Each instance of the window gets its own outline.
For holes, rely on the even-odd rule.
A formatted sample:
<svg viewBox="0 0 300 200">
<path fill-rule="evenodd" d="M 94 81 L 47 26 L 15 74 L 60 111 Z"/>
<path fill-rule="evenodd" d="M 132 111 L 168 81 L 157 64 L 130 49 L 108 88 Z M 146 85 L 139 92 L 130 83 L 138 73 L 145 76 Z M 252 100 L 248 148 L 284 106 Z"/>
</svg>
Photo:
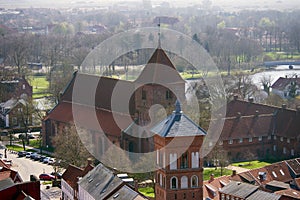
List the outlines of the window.
<svg viewBox="0 0 300 200">
<path fill-rule="evenodd" d="M 221 200 L 225 200 L 225 195 L 223 194 L 221 194 Z"/>
<path fill-rule="evenodd" d="M 172 92 L 169 90 L 167 90 L 166 93 L 166 98 L 167 100 L 172 99 Z"/>
<path fill-rule="evenodd" d="M 250 137 L 249 140 L 249 142 L 252 142 L 252 137 Z"/>
<path fill-rule="evenodd" d="M 294 156 L 295 155 L 294 150 L 295 149 L 291 149 L 291 156 Z"/>
<path fill-rule="evenodd" d="M 275 134 L 274 136 L 274 140 L 278 139 L 277 138 Z"/>
<path fill-rule="evenodd" d="M 290 143 L 290 139 L 288 137 L 287 142 L 288 143 Z"/>
<path fill-rule="evenodd" d="M 282 174 L 283 177 L 285 175 L 282 169 L 280 169 L 280 173 Z"/>
<path fill-rule="evenodd" d="M 191 187 L 194 188 L 198 187 L 198 177 L 195 175 L 194 174 L 191 178 Z"/>
<path fill-rule="evenodd" d="M 273 147 L 273 151 L 276 151 L 277 148 L 275 144 Z"/>
<path fill-rule="evenodd" d="M 188 180 L 187 176 L 183 176 L 182 178 L 181 176 L 181 188 L 183 189 L 188 188 Z"/>
<path fill-rule="evenodd" d="M 183 199 L 186 199 L 186 193 L 183 194 Z"/>
<path fill-rule="evenodd" d="M 268 139 L 269 140 L 271 140 L 271 136 L 269 134 Z"/>
<path fill-rule="evenodd" d="M 26 88 L 25 84 L 23 84 L 22 87 L 23 90 L 27 89 Z"/>
<path fill-rule="evenodd" d="M 277 178 L 277 174 L 273 171 L 272 172 L 273 176 L 276 178 Z"/>
<path fill-rule="evenodd" d="M 144 90 L 142 90 L 142 100 L 146 100 L 146 91 Z"/>
<path fill-rule="evenodd" d="M 239 143 L 242 143 L 243 142 L 243 138 L 240 138 L 239 141 Z"/>
<path fill-rule="evenodd" d="M 259 136 L 258 141 L 262 141 L 262 136 Z"/>
<path fill-rule="evenodd" d="M 199 168 L 199 152 L 192 152 L 192 168 Z"/>
<path fill-rule="evenodd" d="M 183 154 L 181 158 L 181 162 L 180 167 L 182 169 L 188 168 L 188 153 L 187 152 Z"/>
<path fill-rule="evenodd" d="M 172 177 L 171 180 L 171 189 L 177 189 L 178 185 L 178 181 L 176 177 Z"/>
<path fill-rule="evenodd" d="M 233 140 L 231 138 L 228 142 L 229 144 L 233 144 Z"/>
<path fill-rule="evenodd" d="M 283 147 L 283 154 L 286 154 L 287 152 L 286 147 Z"/>
<path fill-rule="evenodd" d="M 210 140 L 209 145 L 209 147 L 213 146 L 213 144 Z"/>
<path fill-rule="evenodd" d="M 161 187 L 163 185 L 163 181 L 162 174 L 159 174 L 159 181 Z"/>
<path fill-rule="evenodd" d="M 174 194 L 174 199 L 177 199 L 177 194 Z"/>
<path fill-rule="evenodd" d="M 177 155 L 175 152 L 174 154 L 170 154 L 170 158 L 169 156 L 170 162 L 170 170 L 176 170 L 177 168 Z"/>
<path fill-rule="evenodd" d="M 283 137 L 280 137 L 280 141 L 283 141 Z"/>
</svg>

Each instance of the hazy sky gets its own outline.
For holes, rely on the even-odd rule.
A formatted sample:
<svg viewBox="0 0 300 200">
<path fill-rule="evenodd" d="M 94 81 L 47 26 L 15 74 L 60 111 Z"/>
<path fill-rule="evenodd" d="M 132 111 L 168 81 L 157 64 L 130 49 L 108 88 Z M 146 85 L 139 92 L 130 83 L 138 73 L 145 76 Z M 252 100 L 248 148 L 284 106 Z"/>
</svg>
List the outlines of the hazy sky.
<svg viewBox="0 0 300 200">
<path fill-rule="evenodd" d="M 117 2 L 127 2 L 134 1 L 141 2 L 144 0 L 0 0 L 0 7 L 10 8 L 33 7 L 74 7 L 80 5 L 96 4 L 99 5 L 111 5 Z M 300 0 L 211 0 L 213 6 L 218 6 L 226 10 L 229 9 L 235 9 L 239 8 L 250 9 L 276 9 L 281 10 L 296 9 L 300 8 Z M 153 5 L 159 4 L 164 1 L 170 3 L 170 5 L 174 7 L 177 6 L 183 6 L 195 4 L 201 4 L 204 0 L 151 0 Z"/>
</svg>

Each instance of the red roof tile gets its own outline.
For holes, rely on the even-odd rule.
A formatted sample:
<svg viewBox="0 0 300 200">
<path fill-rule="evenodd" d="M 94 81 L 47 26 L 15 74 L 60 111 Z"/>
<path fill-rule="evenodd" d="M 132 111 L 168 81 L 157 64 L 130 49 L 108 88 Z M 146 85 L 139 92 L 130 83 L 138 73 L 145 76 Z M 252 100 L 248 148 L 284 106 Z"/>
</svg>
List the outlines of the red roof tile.
<svg viewBox="0 0 300 200">
<path fill-rule="evenodd" d="M 289 171 L 288 167 L 284 161 L 282 162 L 275 163 L 273 164 L 265 167 L 265 168 L 268 172 L 273 180 L 280 181 L 286 183 L 287 183 L 293 180 Z"/>
<path fill-rule="evenodd" d="M 63 172 L 62 179 L 65 181 L 75 190 L 78 190 L 77 185 L 78 179 L 79 177 L 83 177 L 86 174 L 91 170 L 93 169 L 93 167 L 89 165 L 84 169 L 82 169 L 73 165 L 69 165 L 64 173 Z"/>
<path fill-rule="evenodd" d="M 291 197 L 295 199 L 300 199 L 300 191 L 299 191 L 292 189 L 288 189 L 284 190 L 281 190 L 274 193 L 277 194 L 284 196 Z"/>
<path fill-rule="evenodd" d="M 230 177 L 228 176 L 224 176 L 215 178 L 214 179 L 213 181 L 204 181 L 203 184 L 203 198 L 206 199 L 204 198 L 208 197 L 214 200 L 218 200 L 219 198 L 219 194 L 218 190 L 226 185 L 230 182 Z M 214 192 L 215 190 L 215 194 Z"/>
<path fill-rule="evenodd" d="M 286 87 L 287 86 L 291 84 L 291 82 L 296 82 L 297 86 L 298 85 L 300 84 L 300 78 L 285 78 L 281 77 L 277 79 L 275 83 L 274 82 L 272 86 L 271 87 L 271 88 L 279 90 L 284 90 Z"/>
<path fill-rule="evenodd" d="M 57 121 L 68 123 L 73 123 L 74 118 L 73 113 L 76 112 L 76 124 L 84 127 L 88 127 L 90 131 L 91 130 L 102 132 L 112 135 L 119 136 L 121 132 L 121 128 L 123 130 L 129 126 L 132 121 L 131 117 L 127 115 L 119 113 L 114 113 L 110 111 L 102 109 L 96 109 L 90 106 L 86 106 L 82 105 L 74 104 L 67 102 L 60 102 L 49 114 L 44 120 L 51 119 Z M 97 118 L 93 119 L 94 114 Z"/>
</svg>

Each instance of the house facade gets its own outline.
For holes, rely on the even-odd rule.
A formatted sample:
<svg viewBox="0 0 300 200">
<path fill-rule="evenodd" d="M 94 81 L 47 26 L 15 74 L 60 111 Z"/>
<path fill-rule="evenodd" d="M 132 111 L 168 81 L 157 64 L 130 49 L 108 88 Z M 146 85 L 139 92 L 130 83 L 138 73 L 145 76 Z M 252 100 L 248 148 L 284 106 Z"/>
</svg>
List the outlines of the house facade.
<svg viewBox="0 0 300 200">
<path fill-rule="evenodd" d="M 279 95 L 280 97 L 285 99 L 288 98 L 294 98 L 294 97 L 299 95 L 300 93 L 300 77 L 299 79 L 297 75 L 294 77 L 288 78 L 287 76 L 278 78 L 275 82 L 271 87 L 272 89 L 272 93 Z"/>
<path fill-rule="evenodd" d="M 298 132 L 300 128 L 300 114 L 299 109 L 288 109 L 285 105 L 279 107 L 256 103 L 251 99 L 247 101 L 240 100 L 236 97 L 227 104 L 227 110 L 225 118 L 214 120 L 224 120 L 224 126 L 215 147 L 214 148 L 207 157 L 205 165 L 216 165 L 215 160 L 219 158 L 214 158 L 213 154 L 220 149 L 226 152 L 229 160 L 234 161 L 251 160 L 255 159 L 270 158 L 274 157 L 279 158 L 286 159 L 300 156 L 300 138 Z"/>
</svg>

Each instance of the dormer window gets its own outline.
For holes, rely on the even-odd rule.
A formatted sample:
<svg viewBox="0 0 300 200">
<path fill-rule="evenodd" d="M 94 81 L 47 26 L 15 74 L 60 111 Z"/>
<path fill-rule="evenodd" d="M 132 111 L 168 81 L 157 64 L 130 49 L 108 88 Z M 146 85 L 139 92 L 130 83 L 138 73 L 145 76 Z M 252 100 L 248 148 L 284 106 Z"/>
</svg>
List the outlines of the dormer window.
<svg viewBox="0 0 300 200">
<path fill-rule="evenodd" d="M 249 142 L 252 142 L 252 137 L 250 137 L 249 140 Z"/>
<path fill-rule="evenodd" d="M 290 139 L 288 137 L 287 142 L 288 143 L 290 143 Z"/>
<path fill-rule="evenodd" d="M 27 89 L 26 88 L 25 84 L 23 84 L 22 87 L 23 90 Z"/>
<path fill-rule="evenodd" d="M 240 138 L 239 141 L 239 143 L 242 143 L 243 142 L 243 138 Z"/>
<path fill-rule="evenodd" d="M 282 142 L 283 141 L 283 137 L 280 137 L 280 141 Z"/>
<path fill-rule="evenodd" d="M 231 138 L 228 142 L 229 144 L 233 144 L 233 140 Z"/>
<path fill-rule="evenodd" d="M 262 136 L 259 136 L 258 141 L 262 141 Z"/>
</svg>

